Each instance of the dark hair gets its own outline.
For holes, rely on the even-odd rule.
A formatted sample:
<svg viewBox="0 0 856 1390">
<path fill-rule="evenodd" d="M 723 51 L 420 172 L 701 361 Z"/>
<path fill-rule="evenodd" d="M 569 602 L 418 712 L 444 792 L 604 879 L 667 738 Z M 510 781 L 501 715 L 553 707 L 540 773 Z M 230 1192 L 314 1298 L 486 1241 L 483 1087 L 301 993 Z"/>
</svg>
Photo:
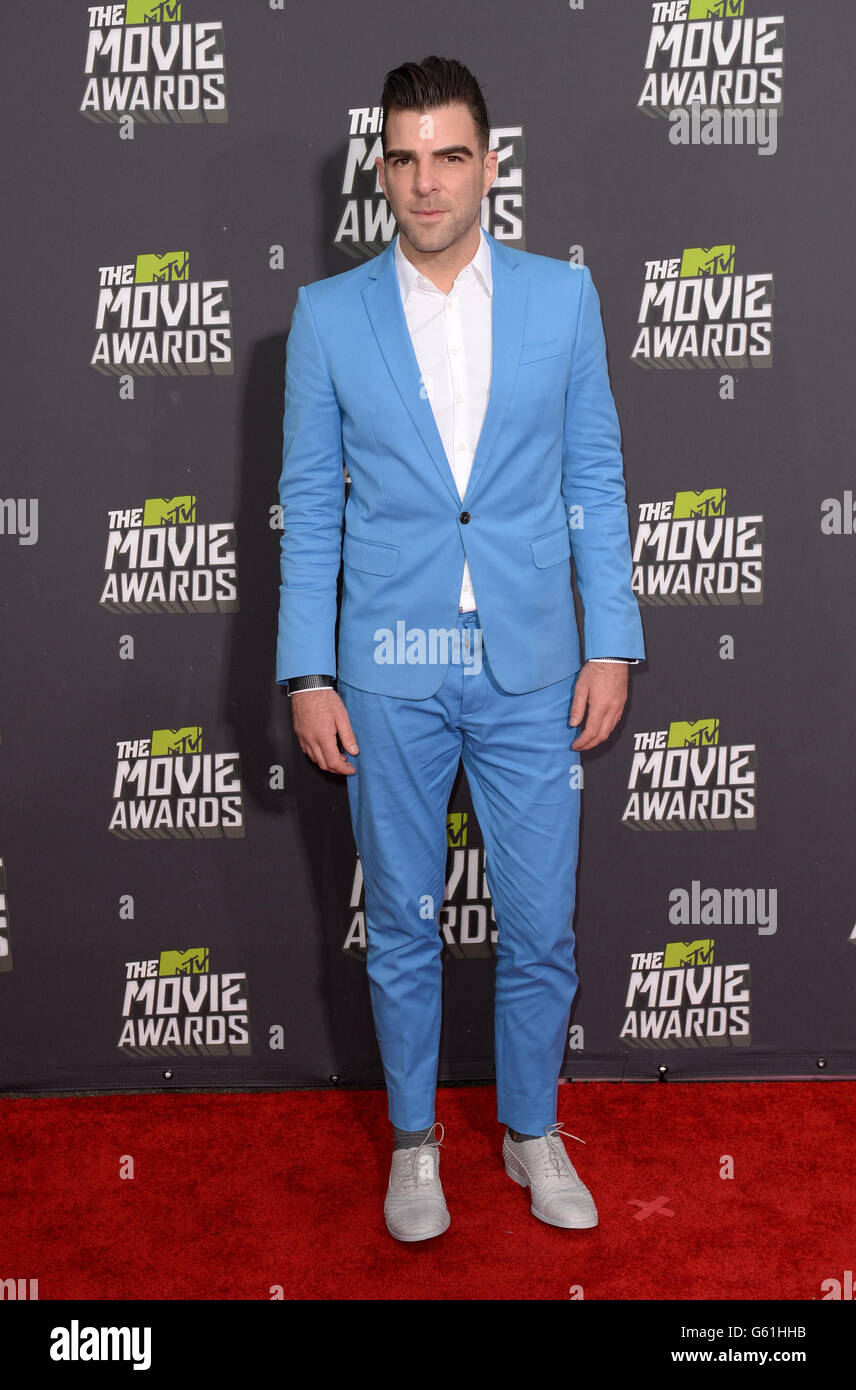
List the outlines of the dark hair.
<svg viewBox="0 0 856 1390">
<path fill-rule="evenodd" d="M 387 73 L 381 99 L 383 121 L 382 148 L 386 157 L 386 124 L 390 110 L 399 109 L 419 112 L 457 102 L 465 103 L 472 116 L 485 154 L 489 145 L 490 125 L 486 106 L 480 85 L 470 70 L 455 60 L 429 55 L 421 63 L 407 62 Z"/>
</svg>

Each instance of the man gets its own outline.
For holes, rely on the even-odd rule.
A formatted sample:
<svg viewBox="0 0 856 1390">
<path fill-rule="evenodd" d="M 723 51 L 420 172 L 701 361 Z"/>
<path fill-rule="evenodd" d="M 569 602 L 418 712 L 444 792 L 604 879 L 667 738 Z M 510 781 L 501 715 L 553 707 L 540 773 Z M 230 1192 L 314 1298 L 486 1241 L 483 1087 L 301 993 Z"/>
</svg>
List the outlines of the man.
<svg viewBox="0 0 856 1390">
<path fill-rule="evenodd" d="M 497 174 L 484 99 L 474 76 L 458 62 L 434 57 L 389 72 L 382 97 L 384 153 L 377 174 L 400 230 L 391 245 L 371 263 L 300 289 L 288 341 L 281 499 L 285 510 L 276 679 L 287 682 L 297 742 L 324 771 L 346 774 L 353 829 L 364 872 L 370 998 L 386 1081 L 394 1144 L 384 1211 L 389 1232 L 402 1242 L 433 1238 L 448 1227 L 434 1114 L 440 1028 L 441 954 L 438 914 L 444 901 L 446 805 L 461 758 L 485 843 L 487 876 L 497 924 L 495 1058 L 505 1171 L 530 1191 L 532 1214 L 554 1226 L 596 1226 L 595 1202 L 570 1163 L 556 1119 L 558 1080 L 577 981 L 572 927 L 579 813 L 579 754 L 609 737 L 627 701 L 628 663 L 644 657 L 640 614 L 630 587 L 631 561 L 618 423 L 609 385 L 598 299 L 588 269 L 505 247 L 479 227 L 481 202 Z M 585 663 L 581 665 L 571 583 L 572 554 L 584 613 Z M 335 647 L 336 589 L 340 559 L 345 567 L 337 659 Z M 351 481 L 346 509 L 343 459 Z"/>
</svg>

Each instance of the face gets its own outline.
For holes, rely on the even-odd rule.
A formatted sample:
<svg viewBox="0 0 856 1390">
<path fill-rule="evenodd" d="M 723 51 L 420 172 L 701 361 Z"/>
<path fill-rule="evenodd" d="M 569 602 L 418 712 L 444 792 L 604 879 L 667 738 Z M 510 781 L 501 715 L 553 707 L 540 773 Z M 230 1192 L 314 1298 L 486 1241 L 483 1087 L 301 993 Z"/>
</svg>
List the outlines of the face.
<svg viewBox="0 0 856 1390">
<path fill-rule="evenodd" d="M 456 103 L 423 112 L 390 110 L 385 128 L 386 160 L 377 159 L 378 177 L 401 232 L 417 251 L 444 251 L 466 235 L 479 217 L 481 201 L 496 177 L 497 151 L 481 156 L 477 128 L 467 105 Z"/>
</svg>

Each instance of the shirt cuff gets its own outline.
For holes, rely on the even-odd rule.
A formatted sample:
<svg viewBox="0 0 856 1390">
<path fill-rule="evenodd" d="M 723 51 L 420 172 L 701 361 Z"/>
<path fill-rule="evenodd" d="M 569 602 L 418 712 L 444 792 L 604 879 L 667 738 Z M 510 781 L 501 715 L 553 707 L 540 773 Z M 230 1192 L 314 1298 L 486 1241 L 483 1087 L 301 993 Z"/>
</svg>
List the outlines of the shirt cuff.
<svg viewBox="0 0 856 1390">
<path fill-rule="evenodd" d="M 628 664 L 638 664 L 638 659 L 622 658 L 591 657 L 586 660 L 613 663 Z"/>
</svg>

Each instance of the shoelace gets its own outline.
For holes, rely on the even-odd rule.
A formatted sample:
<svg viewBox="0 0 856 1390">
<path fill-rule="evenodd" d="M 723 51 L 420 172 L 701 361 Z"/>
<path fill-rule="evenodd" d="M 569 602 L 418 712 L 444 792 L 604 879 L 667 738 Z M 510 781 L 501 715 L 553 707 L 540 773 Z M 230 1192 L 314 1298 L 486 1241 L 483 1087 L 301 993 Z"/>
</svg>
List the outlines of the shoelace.
<svg viewBox="0 0 856 1390">
<path fill-rule="evenodd" d="M 547 1144 L 547 1152 L 558 1176 L 567 1175 L 568 1165 L 574 1171 L 568 1155 L 561 1140 L 561 1135 L 575 1139 L 583 1143 L 587 1142 L 562 1129 L 562 1122 L 558 1121 L 546 1128 L 545 1133 Z"/>
<path fill-rule="evenodd" d="M 440 1128 L 440 1136 L 436 1141 L 436 1147 L 442 1146 L 445 1131 L 441 1122 L 434 1122 L 424 1140 L 410 1151 L 410 1161 L 405 1166 L 403 1188 L 407 1190 L 418 1185 L 421 1177 L 433 1177 L 433 1164 L 418 1171 L 418 1163 L 423 1147 L 431 1140 L 432 1132 Z"/>
</svg>

